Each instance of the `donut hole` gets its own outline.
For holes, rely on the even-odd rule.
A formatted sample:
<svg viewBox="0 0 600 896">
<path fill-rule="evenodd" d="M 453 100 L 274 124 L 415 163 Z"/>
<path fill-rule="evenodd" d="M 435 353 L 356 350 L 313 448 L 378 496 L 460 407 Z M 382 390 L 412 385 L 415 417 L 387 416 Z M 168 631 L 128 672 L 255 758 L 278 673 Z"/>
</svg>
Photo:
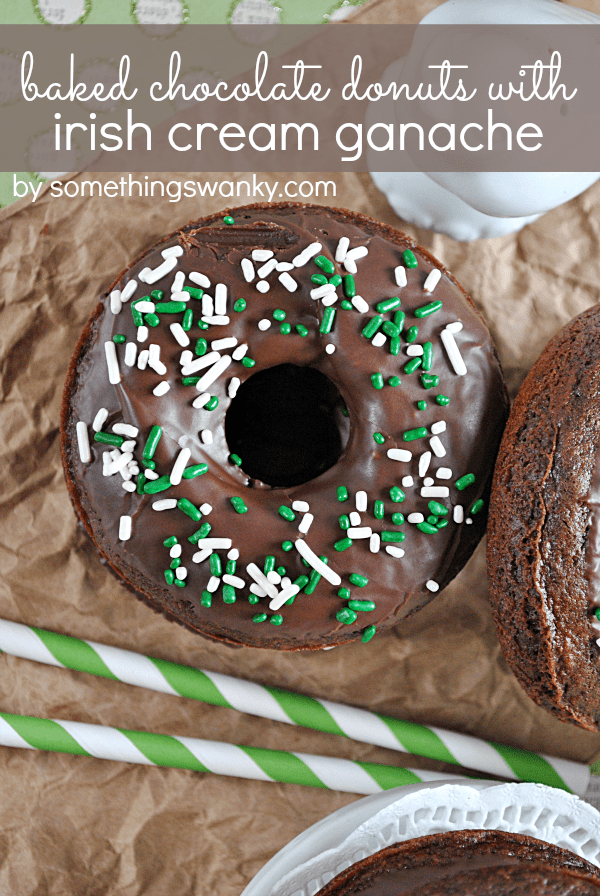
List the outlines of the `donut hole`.
<svg viewBox="0 0 600 896">
<path fill-rule="evenodd" d="M 314 368 L 283 364 L 256 373 L 241 385 L 227 412 L 225 420 L 225 434 L 230 451 L 241 458 L 241 467 L 251 480 L 259 480 L 270 486 L 284 488 L 300 485 L 315 478 L 336 464 L 348 442 L 350 428 L 344 401 L 336 386 L 327 376 Z"/>
</svg>

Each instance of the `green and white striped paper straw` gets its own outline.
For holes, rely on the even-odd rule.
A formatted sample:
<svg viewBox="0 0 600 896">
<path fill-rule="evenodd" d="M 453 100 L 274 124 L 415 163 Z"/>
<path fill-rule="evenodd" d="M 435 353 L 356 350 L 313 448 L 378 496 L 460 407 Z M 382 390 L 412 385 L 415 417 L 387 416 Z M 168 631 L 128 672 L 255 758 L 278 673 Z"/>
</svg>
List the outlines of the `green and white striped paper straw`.
<svg viewBox="0 0 600 896">
<path fill-rule="evenodd" d="M 590 768 L 584 764 L 539 754 L 439 728 L 401 720 L 326 700 L 316 699 L 277 688 L 264 686 L 206 670 L 199 670 L 90 641 L 82 640 L 0 619 L 0 651 L 44 663 L 93 674 L 166 693 L 194 699 L 274 720 L 348 737 L 355 740 L 476 770 L 494 777 L 544 784 L 583 795 L 590 780 Z"/>
<path fill-rule="evenodd" d="M 12 747 L 67 753 L 139 764 L 178 768 L 271 782 L 292 783 L 357 794 L 372 794 L 403 785 L 443 779 L 453 779 L 457 776 L 309 754 L 281 751 L 193 738 L 103 726 L 66 720 L 54 720 L 4 713 L 0 713 L 0 745 Z"/>
</svg>

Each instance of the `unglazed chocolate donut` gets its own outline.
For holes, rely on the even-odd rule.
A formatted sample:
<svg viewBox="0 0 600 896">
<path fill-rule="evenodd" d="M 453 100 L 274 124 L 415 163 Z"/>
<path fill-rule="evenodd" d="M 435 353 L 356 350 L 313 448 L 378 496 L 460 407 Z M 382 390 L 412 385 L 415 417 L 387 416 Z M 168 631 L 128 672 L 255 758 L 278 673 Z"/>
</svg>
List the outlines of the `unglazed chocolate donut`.
<svg viewBox="0 0 600 896">
<path fill-rule="evenodd" d="M 80 519 L 107 563 L 151 606 L 199 633 L 236 644 L 285 649 L 323 648 L 359 638 L 365 640 L 423 606 L 459 572 L 483 534 L 492 469 L 507 413 L 507 397 L 500 368 L 487 328 L 465 292 L 439 262 L 398 231 L 346 210 L 286 203 L 242 207 L 202 219 L 165 238 L 128 267 L 98 304 L 76 347 L 65 386 L 61 423 L 63 461 L 70 494 Z"/>
</svg>

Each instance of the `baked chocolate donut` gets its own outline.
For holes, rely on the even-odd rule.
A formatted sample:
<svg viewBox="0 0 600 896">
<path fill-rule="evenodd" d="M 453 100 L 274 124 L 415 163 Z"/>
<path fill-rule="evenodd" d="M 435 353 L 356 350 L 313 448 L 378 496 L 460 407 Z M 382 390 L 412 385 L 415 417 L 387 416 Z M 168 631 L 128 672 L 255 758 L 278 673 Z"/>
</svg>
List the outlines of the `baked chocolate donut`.
<svg viewBox="0 0 600 896">
<path fill-rule="evenodd" d="M 459 572 L 483 534 L 493 465 L 507 413 L 507 398 L 500 367 L 486 327 L 467 295 L 443 266 L 401 232 L 346 210 L 286 203 L 243 207 L 202 219 L 169 236 L 134 262 L 100 301 L 78 342 L 66 381 L 61 421 L 63 462 L 71 498 L 86 529 L 108 564 L 151 606 L 196 631 L 235 644 L 285 649 L 322 648 L 362 637 L 364 641 L 425 604 Z"/>
</svg>

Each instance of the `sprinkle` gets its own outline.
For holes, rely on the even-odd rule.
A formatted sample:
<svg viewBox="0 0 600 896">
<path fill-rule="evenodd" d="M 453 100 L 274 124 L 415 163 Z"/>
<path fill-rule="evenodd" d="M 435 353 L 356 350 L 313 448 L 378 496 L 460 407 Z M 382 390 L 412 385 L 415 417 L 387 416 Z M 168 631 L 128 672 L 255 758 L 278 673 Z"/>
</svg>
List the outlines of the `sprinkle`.
<svg viewBox="0 0 600 896">
<path fill-rule="evenodd" d="M 446 421 L 437 421 L 431 425 L 431 433 L 435 435 L 439 434 L 446 431 L 447 426 Z"/>
<path fill-rule="evenodd" d="M 171 484 L 168 476 L 163 476 L 153 481 L 147 481 L 144 486 L 144 493 L 149 494 L 155 494 L 170 488 Z"/>
<path fill-rule="evenodd" d="M 319 254 L 314 260 L 315 264 L 328 275 L 333 275 L 335 272 L 335 267 L 332 261 L 325 256 Z"/>
<path fill-rule="evenodd" d="M 312 258 L 320 252 L 322 247 L 321 243 L 315 242 L 306 247 L 301 253 L 291 260 L 295 267 L 300 267 L 305 265 Z"/>
<path fill-rule="evenodd" d="M 382 347 L 386 342 L 386 337 L 384 333 L 379 332 L 372 338 L 372 345 L 375 347 Z"/>
<path fill-rule="evenodd" d="M 399 512 L 394 512 L 391 517 L 392 523 L 395 525 L 402 525 L 405 521 L 404 515 Z"/>
<path fill-rule="evenodd" d="M 367 585 L 369 580 L 368 578 L 360 574 L 356 573 L 352 573 L 349 577 L 350 582 L 358 587 L 363 587 Z"/>
<path fill-rule="evenodd" d="M 406 431 L 403 434 L 403 441 L 411 441 L 422 438 L 427 436 L 427 429 L 424 427 L 420 427 L 418 428 Z"/>
<path fill-rule="evenodd" d="M 350 241 L 348 237 L 344 236 L 340 238 L 337 246 L 335 254 L 335 262 L 341 263 L 344 261 L 349 247 Z"/>
<path fill-rule="evenodd" d="M 406 268 L 401 265 L 395 268 L 394 272 L 396 285 L 401 288 L 407 285 L 407 281 Z"/>
<path fill-rule="evenodd" d="M 241 260 L 241 267 L 244 278 L 247 283 L 251 283 L 255 277 L 255 272 L 254 267 L 250 259 L 245 258 Z"/>
<path fill-rule="evenodd" d="M 80 459 L 82 463 L 89 463 L 92 458 L 90 447 L 87 424 L 80 420 L 76 425 L 76 430 Z"/>
<path fill-rule="evenodd" d="M 143 455 L 144 459 L 149 460 L 153 457 L 157 446 L 162 434 L 162 428 L 155 424 L 151 429 L 143 449 Z"/>
<path fill-rule="evenodd" d="M 354 308 L 361 313 L 365 313 L 369 311 L 369 306 L 367 302 L 359 295 L 355 295 L 351 301 Z"/>
<path fill-rule="evenodd" d="M 187 334 L 184 330 L 180 323 L 177 322 L 170 324 L 170 329 L 180 346 L 185 347 L 190 344 L 190 340 Z"/>
<path fill-rule="evenodd" d="M 202 392 L 214 382 L 218 379 L 219 376 L 228 368 L 231 363 L 232 359 L 230 355 L 224 355 L 219 358 L 205 374 L 201 377 L 196 386 L 197 392 Z M 192 363 L 196 364 L 209 358 L 214 354 L 211 351 L 207 356 Z"/>
<path fill-rule="evenodd" d="M 95 432 L 99 432 L 109 416 L 107 408 L 100 408 L 96 414 L 92 424 L 92 428 Z"/>
<path fill-rule="evenodd" d="M 207 587 L 208 593 L 212 593 L 216 592 L 219 587 L 220 583 L 220 579 L 216 576 L 212 575 L 209 580 Z"/>
<path fill-rule="evenodd" d="M 376 443 L 380 445 L 384 443 L 385 441 L 385 437 L 382 433 L 378 432 L 374 432 L 376 433 L 373 433 L 373 438 Z"/>
<path fill-rule="evenodd" d="M 100 431 L 94 434 L 94 441 L 115 446 L 118 448 L 122 446 L 124 440 L 121 436 L 108 433 L 100 432 Z"/>
<path fill-rule="evenodd" d="M 302 337 L 306 337 L 308 334 L 308 330 L 305 326 L 301 324 L 296 324 L 295 328 L 298 334 Z"/>
<path fill-rule="evenodd" d="M 120 298 L 122 303 L 126 303 L 133 295 L 137 287 L 137 280 L 130 280 L 126 285 L 121 292 Z"/>
<path fill-rule="evenodd" d="M 401 299 L 397 297 L 393 297 L 388 299 L 383 300 L 377 304 L 376 308 L 377 312 L 382 314 L 397 309 L 401 306 Z"/>
<path fill-rule="evenodd" d="M 298 287 L 298 283 L 291 277 L 289 273 L 284 272 L 279 275 L 278 279 L 281 283 L 288 291 L 292 293 L 296 291 Z"/>
<path fill-rule="evenodd" d="M 463 323 L 459 321 L 455 321 L 450 323 L 446 325 L 446 330 L 454 334 L 460 332 L 463 328 Z"/>
<path fill-rule="evenodd" d="M 252 252 L 252 259 L 257 262 L 262 262 L 266 261 L 274 255 L 273 250 L 263 249 L 254 249 Z"/>
<path fill-rule="evenodd" d="M 290 262 L 278 262 L 276 266 L 276 272 L 288 272 L 294 269 L 294 265 Z"/>
<path fill-rule="evenodd" d="M 248 509 L 245 503 L 241 497 L 236 496 L 229 499 L 235 511 L 240 514 L 247 513 Z"/>
<path fill-rule="evenodd" d="M 447 327 L 441 332 L 440 337 L 445 348 L 452 367 L 457 375 L 462 376 L 467 373 L 467 369 L 454 338 L 453 332 Z"/>
<path fill-rule="evenodd" d="M 206 294 L 202 298 L 202 314 L 206 316 L 210 316 L 214 314 L 214 300 L 210 295 Z"/>
<path fill-rule="evenodd" d="M 202 317 L 202 322 L 207 324 L 212 325 L 224 326 L 229 324 L 230 320 L 228 316 L 224 315 L 216 315 L 214 316 L 208 315 Z"/>
<path fill-rule="evenodd" d="M 443 307 L 443 303 L 440 301 L 434 301 L 430 303 L 419 307 L 414 311 L 415 318 L 416 317 L 419 319 L 426 317 L 438 311 Z"/>
<path fill-rule="evenodd" d="M 248 357 L 244 357 L 242 360 L 242 365 L 247 368 L 251 368 L 255 366 L 256 362 L 252 359 Z"/>
<path fill-rule="evenodd" d="M 278 593 L 276 587 L 271 583 L 260 569 L 253 562 L 247 565 L 246 569 L 249 575 L 266 594 L 272 599 L 277 598 Z"/>
<path fill-rule="evenodd" d="M 162 250 L 161 254 L 163 258 L 172 257 L 180 257 L 184 252 L 183 246 L 175 245 Z"/>
<path fill-rule="evenodd" d="M 194 351 L 197 356 L 202 356 L 206 354 L 208 348 L 208 344 L 206 339 L 201 337 L 197 340 Z M 191 357 L 190 361 L 185 363 L 191 363 Z M 182 353 L 182 359 L 184 358 Z"/>
<path fill-rule="evenodd" d="M 114 385 L 120 383 L 121 377 L 116 352 L 115 344 L 111 341 L 105 341 L 105 350 L 108 372 L 109 382 Z"/>
<path fill-rule="evenodd" d="M 215 287 L 215 294 L 214 298 L 215 306 L 215 313 L 217 316 L 222 315 L 226 315 L 227 311 L 227 286 L 223 283 L 217 283 Z"/>
<path fill-rule="evenodd" d="M 343 486 L 339 486 L 337 489 L 337 500 L 342 503 L 348 499 L 348 492 L 347 488 Z"/>
<path fill-rule="evenodd" d="M 402 478 L 401 482 L 402 486 L 406 488 L 410 488 L 414 485 L 414 481 L 412 476 L 409 475 Z"/>
<path fill-rule="evenodd" d="M 361 512 L 365 512 L 367 509 L 367 503 L 368 499 L 367 492 L 363 490 L 361 490 L 356 493 L 355 499 L 355 503 L 357 511 Z"/>
<path fill-rule="evenodd" d="M 269 605 L 269 610 L 279 610 L 290 598 L 295 596 L 300 590 L 300 584 L 290 584 L 283 589 L 277 596 L 276 598 L 272 599 Z"/>
<path fill-rule="evenodd" d="M 188 574 L 188 570 L 184 567 L 178 567 L 175 572 L 176 579 L 182 582 L 186 579 Z"/>
<path fill-rule="evenodd" d="M 258 329 L 262 331 L 264 331 L 268 330 L 271 326 L 271 321 L 265 318 L 259 321 L 258 325 Z"/>
<path fill-rule="evenodd" d="M 462 505 L 455 505 L 453 512 L 453 519 L 455 523 L 462 523 L 464 519 L 464 509 Z"/>
<path fill-rule="evenodd" d="M 418 524 L 424 522 L 424 518 L 423 514 L 418 512 L 414 512 L 407 516 L 407 521 L 412 524 Z"/>
<path fill-rule="evenodd" d="M 181 557 L 182 551 L 182 545 L 175 543 L 170 548 L 169 554 L 172 559 Z M 171 541 L 168 538 L 167 541 Z"/>
<path fill-rule="evenodd" d="M 369 548 L 371 553 L 378 553 L 380 549 L 380 543 L 381 541 L 379 533 L 372 533 L 370 537 L 369 544 Z"/>
<path fill-rule="evenodd" d="M 459 478 L 455 483 L 455 487 L 460 491 L 464 490 L 466 488 L 471 485 L 475 482 L 475 477 L 473 473 L 468 473 Z"/>
<path fill-rule="evenodd" d="M 127 452 L 120 455 L 108 466 L 107 475 L 113 475 L 126 467 L 133 458 L 132 452 Z"/>
<path fill-rule="evenodd" d="M 360 514 L 356 511 L 351 511 L 349 516 L 350 524 L 356 527 L 361 525 L 361 518 Z"/>
<path fill-rule="evenodd" d="M 281 576 L 274 570 L 272 570 L 267 573 L 267 578 L 270 583 L 274 585 L 279 585 L 281 582 Z"/>
<path fill-rule="evenodd" d="M 343 514 L 338 517 L 338 522 L 340 527 L 343 531 L 347 531 L 350 526 L 350 518 L 345 514 Z"/>
<path fill-rule="evenodd" d="M 437 386 L 439 383 L 439 376 L 427 373 L 423 373 L 420 378 L 422 386 L 427 389 Z"/>
<path fill-rule="evenodd" d="M 335 309 L 330 307 L 325 310 L 322 321 L 320 326 L 319 331 L 322 335 L 326 335 L 330 333 L 332 329 L 334 320 L 336 313 Z"/>
<path fill-rule="evenodd" d="M 436 593 L 439 589 L 439 584 L 432 580 L 428 580 L 426 584 L 426 588 L 431 592 Z"/>
<path fill-rule="evenodd" d="M 347 256 L 343 264 L 345 269 L 348 273 L 355 274 L 357 273 L 357 267 L 354 259 Z"/>
<path fill-rule="evenodd" d="M 176 499 L 160 499 L 162 500 L 155 501 L 152 506 L 154 511 L 161 511 L 174 509 L 177 505 Z"/>
<path fill-rule="evenodd" d="M 420 492 L 422 497 L 433 498 L 449 498 L 449 491 L 448 487 L 442 486 L 433 486 L 431 487 L 423 487 Z"/>
<path fill-rule="evenodd" d="M 440 467 L 436 472 L 436 478 L 440 479 L 445 480 L 452 478 L 452 469 L 445 467 Z"/>
<path fill-rule="evenodd" d="M 142 313 L 154 313 L 156 307 L 154 302 L 148 301 L 140 300 L 135 303 L 136 310 Z"/>
<path fill-rule="evenodd" d="M 372 317 L 362 331 L 362 335 L 368 339 L 371 339 L 377 332 L 381 326 L 383 322 L 383 316 L 377 315 Z"/>
<path fill-rule="evenodd" d="M 284 505 L 281 505 L 278 510 L 279 515 L 289 522 L 295 521 L 295 513 L 289 508 Z"/>
<path fill-rule="evenodd" d="M 424 479 L 423 484 L 425 487 L 429 487 L 434 485 L 435 484 L 435 480 L 429 476 Z"/>
<path fill-rule="evenodd" d="M 137 341 L 143 343 L 148 339 L 149 333 L 149 329 L 144 325 L 140 325 L 137 329 L 137 333 L 136 337 Z"/>
<path fill-rule="evenodd" d="M 210 393 L 205 392 L 192 401 L 192 407 L 199 409 L 205 407 L 211 399 Z"/>
<path fill-rule="evenodd" d="M 176 459 L 169 477 L 171 485 L 175 486 L 180 484 L 186 465 L 191 455 L 191 451 L 187 448 L 182 448 Z"/>
<path fill-rule="evenodd" d="M 127 491 L 130 492 L 135 492 L 136 490 L 136 486 L 134 482 L 130 481 L 123 481 L 122 484 L 122 488 Z"/>
<path fill-rule="evenodd" d="M 384 384 L 383 375 L 379 372 L 371 375 L 371 383 L 375 389 L 380 390 L 383 388 Z"/>
<path fill-rule="evenodd" d="M 376 627 L 373 625 L 369 625 L 364 631 L 361 638 L 361 643 L 368 643 L 374 636 L 376 632 Z"/>
<path fill-rule="evenodd" d="M 432 456 L 431 452 L 427 451 L 422 454 L 419 459 L 419 468 L 418 473 L 420 477 L 424 477 L 429 467 Z"/>
<path fill-rule="evenodd" d="M 256 289 L 261 293 L 265 293 L 269 291 L 270 288 L 270 284 L 266 281 L 264 280 L 260 280 L 256 285 Z"/>
<path fill-rule="evenodd" d="M 338 587 L 341 583 L 341 577 L 333 570 L 328 567 L 311 549 L 304 540 L 298 538 L 295 542 L 295 547 L 303 558 L 308 561 L 311 567 L 333 585 Z"/>
<path fill-rule="evenodd" d="M 299 523 L 298 531 L 303 534 L 306 534 L 309 530 L 312 523 L 314 519 L 314 515 L 310 513 L 305 513 L 300 524 Z"/>
<path fill-rule="evenodd" d="M 333 354 L 336 350 L 336 346 L 330 343 L 325 346 L 325 350 L 327 354 Z"/>
<path fill-rule="evenodd" d="M 233 377 L 230 381 L 228 387 L 228 397 L 233 398 L 236 396 L 238 390 L 241 383 L 240 379 L 237 377 Z"/>
<path fill-rule="evenodd" d="M 409 462 L 412 458 L 412 453 L 405 449 L 394 448 L 387 451 L 387 456 L 391 459 L 397 461 L 405 462 Z"/>
<path fill-rule="evenodd" d="M 167 372 L 167 368 L 160 360 L 160 346 L 155 343 L 150 343 L 149 348 L 148 365 L 160 375 L 165 375 Z"/>
<path fill-rule="evenodd" d="M 158 397 L 165 395 L 170 389 L 170 384 L 166 381 L 161 381 L 153 390 L 153 394 Z"/>
<path fill-rule="evenodd" d="M 124 515 L 120 517 L 119 524 L 119 540 L 126 541 L 130 539 L 132 532 L 132 517 L 130 516 Z"/>
<path fill-rule="evenodd" d="M 349 625 L 356 621 L 357 617 L 357 613 L 352 610 L 348 608 L 343 608 L 336 613 L 336 618 L 340 623 Z"/>
<path fill-rule="evenodd" d="M 389 494 L 391 499 L 395 503 L 402 503 L 405 499 L 405 495 L 403 491 L 397 486 L 393 486 L 390 490 Z"/>
<path fill-rule="evenodd" d="M 475 515 L 481 511 L 484 506 L 484 501 L 481 499 L 477 499 L 472 506 L 470 512 L 471 515 Z"/>
<path fill-rule="evenodd" d="M 406 354 L 410 357 L 419 357 L 423 355 L 424 351 L 423 346 L 414 344 L 412 345 L 408 345 L 406 349 Z"/>
<path fill-rule="evenodd" d="M 435 400 L 438 405 L 442 406 L 446 406 L 449 404 L 450 400 L 447 396 L 441 394 L 437 396 Z"/>
<path fill-rule="evenodd" d="M 212 411 L 217 407 L 219 402 L 218 397 L 213 395 L 206 404 L 205 407 L 207 411 Z"/>
<path fill-rule="evenodd" d="M 257 275 L 260 279 L 264 279 L 268 276 L 275 270 L 277 263 L 275 259 L 271 258 L 257 271 Z"/>
<path fill-rule="evenodd" d="M 401 548 L 400 548 L 395 545 L 386 545 L 385 549 L 388 554 L 398 559 L 402 558 L 405 554 L 405 551 Z"/>
<path fill-rule="evenodd" d="M 324 284 L 326 285 L 319 286 L 314 289 L 310 290 L 310 297 L 314 300 L 318 300 L 326 297 L 331 294 L 335 294 L 336 291 L 334 286 L 330 284 Z"/>
<path fill-rule="evenodd" d="M 111 292 L 109 297 L 110 301 L 110 308 L 112 313 L 117 314 L 121 312 L 122 306 L 121 294 L 120 290 L 116 289 Z"/>
<path fill-rule="evenodd" d="M 370 538 L 372 533 L 372 527 L 350 527 L 347 531 L 347 537 L 351 539 L 363 539 Z"/>
<path fill-rule="evenodd" d="M 434 454 L 438 457 L 443 457 L 447 454 L 443 444 L 437 435 L 428 440 Z"/>
<path fill-rule="evenodd" d="M 421 357 L 414 357 L 408 362 L 404 365 L 403 372 L 408 375 L 412 374 L 416 370 L 421 366 L 422 362 Z"/>
<path fill-rule="evenodd" d="M 173 256 L 169 256 L 159 266 L 152 270 L 146 269 L 144 280 L 148 285 L 156 282 L 169 273 L 178 265 L 177 258 Z"/>
</svg>

